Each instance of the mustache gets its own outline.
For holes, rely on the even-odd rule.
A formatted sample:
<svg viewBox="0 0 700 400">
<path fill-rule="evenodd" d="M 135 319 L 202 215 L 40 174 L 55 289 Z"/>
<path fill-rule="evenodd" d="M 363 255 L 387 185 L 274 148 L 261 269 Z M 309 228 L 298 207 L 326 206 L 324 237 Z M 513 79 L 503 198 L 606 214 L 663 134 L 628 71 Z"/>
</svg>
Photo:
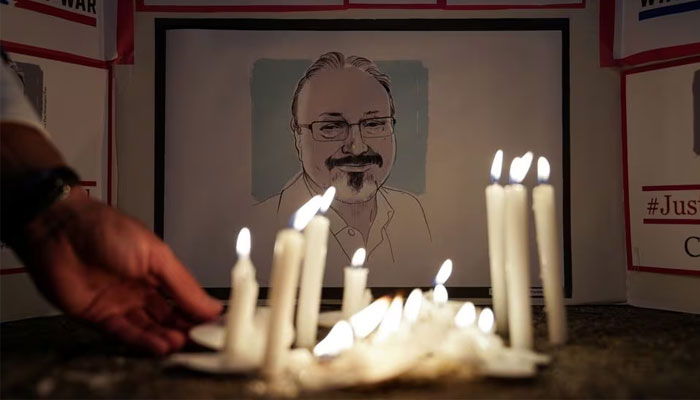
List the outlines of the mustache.
<svg viewBox="0 0 700 400">
<path fill-rule="evenodd" d="M 325 162 L 325 164 L 329 170 L 337 166 L 350 165 L 376 164 L 380 167 L 384 166 L 383 165 L 383 158 L 378 153 L 371 151 L 356 155 L 352 155 L 344 157 L 338 158 L 329 157 Z"/>
</svg>

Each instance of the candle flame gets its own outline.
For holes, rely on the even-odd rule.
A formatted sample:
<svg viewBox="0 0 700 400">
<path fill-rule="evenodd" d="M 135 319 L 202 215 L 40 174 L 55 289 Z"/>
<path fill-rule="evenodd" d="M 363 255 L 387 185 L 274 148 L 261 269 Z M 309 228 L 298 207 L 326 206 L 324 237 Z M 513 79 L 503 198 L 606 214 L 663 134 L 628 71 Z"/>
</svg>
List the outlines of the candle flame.
<svg viewBox="0 0 700 400">
<path fill-rule="evenodd" d="M 456 325 L 461 328 L 465 328 L 473 325 L 476 320 L 476 308 L 472 302 L 466 302 L 459 310 L 455 316 L 454 321 Z"/>
<path fill-rule="evenodd" d="M 491 169 L 491 176 L 492 182 L 497 182 L 500 178 L 502 173 L 503 155 L 503 151 L 499 149 L 495 154 L 492 164 Z"/>
<path fill-rule="evenodd" d="M 550 174 L 550 165 L 548 161 L 545 157 L 539 157 L 538 160 L 537 167 L 538 181 L 543 183 L 548 181 Z"/>
<path fill-rule="evenodd" d="M 313 354 L 318 357 L 330 357 L 335 356 L 352 347 L 354 343 L 353 329 L 348 321 L 342 320 L 334 325 L 326 337 L 317 344 L 313 349 Z"/>
<path fill-rule="evenodd" d="M 240 230 L 237 238 L 236 247 L 236 251 L 239 258 L 246 258 L 249 256 L 251 247 L 251 236 L 250 231 L 246 226 Z"/>
<path fill-rule="evenodd" d="M 358 248 L 355 252 L 352 258 L 351 265 L 351 266 L 355 268 L 359 268 L 363 266 L 366 256 L 366 250 L 363 248 Z"/>
<path fill-rule="evenodd" d="M 399 330 L 403 308 L 403 300 L 400 296 L 396 296 L 392 301 L 380 324 L 377 332 L 373 339 L 377 344 L 384 341 L 395 332 Z"/>
<path fill-rule="evenodd" d="M 451 275 L 453 267 L 452 259 L 446 259 L 441 266 L 435 278 L 435 283 L 438 284 L 444 285 Z"/>
<path fill-rule="evenodd" d="M 494 316 L 493 312 L 490 308 L 486 308 L 481 311 L 478 320 L 478 328 L 483 332 L 488 334 L 492 332 L 494 324 Z"/>
<path fill-rule="evenodd" d="M 442 284 L 437 284 L 434 289 L 433 294 L 433 299 L 434 303 L 441 305 L 441 304 L 445 304 L 448 300 L 448 294 L 446 289 L 444 285 Z"/>
<path fill-rule="evenodd" d="M 381 322 L 390 304 L 389 298 L 388 296 L 384 296 L 371 303 L 371 304 L 350 317 L 349 321 L 353 329 L 355 336 L 360 339 L 364 338 L 374 331 Z"/>
<path fill-rule="evenodd" d="M 510 167 L 510 181 L 513 182 L 514 180 L 514 172 L 519 170 L 520 161 L 520 157 L 515 157 L 512 161 Z"/>
<path fill-rule="evenodd" d="M 404 308 L 403 316 L 405 320 L 411 324 L 416 322 L 418 318 L 422 304 L 423 299 L 423 295 L 420 289 L 417 288 L 412 290 L 412 291 L 407 298 Z"/>
<path fill-rule="evenodd" d="M 330 186 L 323 194 L 321 204 L 319 210 L 320 213 L 324 213 L 328 210 L 334 199 L 336 192 L 336 190 L 334 186 Z"/>
<path fill-rule="evenodd" d="M 521 183 L 527 174 L 529 170 L 530 166 L 532 162 L 532 153 L 528 152 L 522 157 L 517 157 L 512 161 L 510 169 L 510 181 L 514 183 Z"/>
<path fill-rule="evenodd" d="M 316 195 L 298 209 L 292 218 L 293 218 L 292 227 L 297 230 L 303 230 L 313 217 L 318 211 L 320 207 L 322 198 L 320 195 Z"/>
</svg>

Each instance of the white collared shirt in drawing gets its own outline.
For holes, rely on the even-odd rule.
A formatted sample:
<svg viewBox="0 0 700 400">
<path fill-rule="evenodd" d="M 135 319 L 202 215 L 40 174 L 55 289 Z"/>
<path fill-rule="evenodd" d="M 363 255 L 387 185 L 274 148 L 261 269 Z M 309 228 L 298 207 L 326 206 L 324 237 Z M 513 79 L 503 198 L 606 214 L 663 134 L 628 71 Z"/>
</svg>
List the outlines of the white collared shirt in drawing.
<svg viewBox="0 0 700 400">
<path fill-rule="evenodd" d="M 343 278 L 343 268 L 349 264 L 351 256 L 357 248 L 366 246 L 368 254 L 365 266 L 370 269 L 368 281 L 371 286 L 404 286 L 429 285 L 433 275 L 430 233 L 423 209 L 417 199 L 410 194 L 399 190 L 383 187 L 378 190 L 376 197 L 377 211 L 366 241 L 358 230 L 350 226 L 332 209 L 326 214 L 330 221 L 331 238 L 329 236 L 327 264 L 324 279 L 325 286 L 342 286 Z M 279 226 L 284 226 L 292 214 L 313 195 L 303 174 L 299 173 L 279 194 L 258 205 L 277 213 Z"/>
</svg>

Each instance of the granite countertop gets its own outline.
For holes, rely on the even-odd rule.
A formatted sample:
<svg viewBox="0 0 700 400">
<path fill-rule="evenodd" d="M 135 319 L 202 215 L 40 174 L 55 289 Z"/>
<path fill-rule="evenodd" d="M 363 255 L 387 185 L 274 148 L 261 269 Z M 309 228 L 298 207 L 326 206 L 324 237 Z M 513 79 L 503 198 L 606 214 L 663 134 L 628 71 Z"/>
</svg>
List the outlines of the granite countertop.
<svg viewBox="0 0 700 400">
<path fill-rule="evenodd" d="M 696 315 L 644 309 L 627 306 L 569 306 L 570 343 L 555 349 L 547 345 L 545 318 L 541 308 L 536 306 L 534 314 L 537 350 L 553 355 L 553 364 L 540 370 L 536 378 L 510 381 L 488 379 L 468 382 L 458 381 L 416 385 L 391 383 L 367 389 L 304 394 L 305 398 L 570 398 L 700 398 L 700 315 Z M 63 316 L 9 322 L 1 324 L 0 377 L 2 398 L 227 398 L 254 397 L 248 390 L 249 377 L 216 377 L 165 366 L 161 359 L 134 353 L 124 346 L 105 337 L 86 324 Z M 198 350 L 192 345 L 188 350 Z"/>
</svg>

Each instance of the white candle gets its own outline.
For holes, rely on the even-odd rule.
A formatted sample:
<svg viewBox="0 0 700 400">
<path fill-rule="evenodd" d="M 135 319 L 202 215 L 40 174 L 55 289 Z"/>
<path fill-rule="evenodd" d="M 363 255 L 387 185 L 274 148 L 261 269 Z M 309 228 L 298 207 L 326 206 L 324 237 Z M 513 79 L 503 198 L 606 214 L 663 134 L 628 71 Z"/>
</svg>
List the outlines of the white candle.
<svg viewBox="0 0 700 400">
<path fill-rule="evenodd" d="M 286 332 L 292 329 L 292 324 L 295 298 L 299 275 L 300 263 L 303 255 L 304 237 L 300 231 L 304 228 L 319 209 L 321 196 L 315 196 L 295 213 L 293 220 L 293 229 L 287 228 L 278 232 L 274 247 L 270 290 L 269 288 L 268 304 L 270 308 L 270 316 L 265 355 L 263 363 L 263 373 L 269 377 L 276 375 L 282 370 L 284 361 L 289 349 L 285 339 Z"/>
<path fill-rule="evenodd" d="M 506 277 L 508 306 L 510 341 L 512 347 L 522 349 L 533 349 L 533 339 L 529 271 L 528 225 L 527 208 L 527 190 L 521 183 L 529 169 L 532 158 L 531 152 L 520 158 L 515 158 L 511 164 L 510 173 L 511 184 L 506 186 L 505 195 L 506 271 Z"/>
<path fill-rule="evenodd" d="M 503 156 L 503 150 L 498 150 L 494 158 L 491 169 L 491 178 L 493 183 L 485 189 L 487 212 L 487 227 L 492 297 L 492 303 L 495 314 L 497 331 L 502 334 L 507 332 L 508 317 L 506 279 L 504 259 L 505 259 L 504 190 L 498 182 L 501 176 Z"/>
<path fill-rule="evenodd" d="M 451 259 L 446 259 L 442 264 L 435 278 L 435 285 L 444 285 L 451 275 L 453 268 L 453 263 Z"/>
<path fill-rule="evenodd" d="M 391 335 L 399 330 L 403 312 L 403 299 L 400 295 L 393 298 L 393 299 L 381 322 L 373 339 L 373 343 L 381 343 L 387 340 Z"/>
<path fill-rule="evenodd" d="M 368 269 L 362 267 L 366 256 L 366 252 L 364 248 L 358 248 L 354 254 L 350 266 L 344 269 L 344 284 L 342 308 L 342 319 L 348 319 L 362 308 L 364 295 L 368 273 Z"/>
<path fill-rule="evenodd" d="M 364 292 L 363 297 L 361 308 L 363 308 L 369 305 L 373 300 L 373 298 L 371 290 L 368 288 L 366 288 Z"/>
<path fill-rule="evenodd" d="M 313 348 L 313 354 L 317 357 L 333 357 L 348 349 L 352 348 L 354 341 L 354 335 L 352 327 L 347 321 L 341 320 L 334 325 L 326 337 Z"/>
<path fill-rule="evenodd" d="M 417 289 L 413 289 L 407 298 L 404 309 L 403 319 L 410 325 L 416 323 L 420 314 L 421 307 L 423 300 L 423 294 L 421 290 L 416 288 Z"/>
<path fill-rule="evenodd" d="M 547 314 L 549 341 L 554 344 L 564 344 L 567 338 L 566 315 L 564 304 L 561 271 L 561 267 L 555 211 L 555 196 L 553 186 L 546 183 L 549 178 L 550 169 L 548 161 L 541 156 L 538 160 L 538 180 L 540 184 L 533 189 L 533 209 L 535 218 L 536 234 L 540 264 L 540 272 L 543 286 L 545 301 L 545 310 Z"/>
<path fill-rule="evenodd" d="M 453 313 L 452 308 L 447 306 L 447 304 L 449 297 L 445 284 L 452 272 L 453 266 L 451 259 L 446 259 L 441 265 L 434 279 L 434 283 L 435 285 L 432 292 L 432 305 L 434 306 L 429 308 L 432 320 L 437 324 L 444 324 L 451 320 Z"/>
<path fill-rule="evenodd" d="M 326 259 L 329 228 L 330 223 L 328 218 L 323 215 L 315 215 L 304 230 L 305 244 L 305 252 L 300 282 L 299 298 L 296 317 L 296 346 L 312 349 L 316 342 L 319 310 Z M 335 193 L 335 189 L 332 185 L 323 195 L 319 212 L 322 214 L 326 212 L 332 203 Z"/>
<path fill-rule="evenodd" d="M 444 285 L 442 284 L 438 284 L 434 287 L 433 294 L 433 303 L 438 306 L 441 307 L 445 305 L 447 303 L 448 299 L 448 293 Z"/>
<path fill-rule="evenodd" d="M 457 313 L 454 318 L 455 325 L 459 328 L 466 328 L 472 326 L 476 321 L 477 316 L 476 311 L 475 305 L 471 302 L 465 302 L 461 307 Z"/>
<path fill-rule="evenodd" d="M 479 315 L 477 324 L 480 331 L 486 334 L 490 334 L 493 333 L 494 321 L 494 314 L 490 308 L 484 308 Z"/>
<path fill-rule="evenodd" d="M 426 323 L 431 326 L 430 330 L 435 330 L 442 331 L 449 328 L 453 323 L 455 312 L 454 308 L 448 303 L 449 298 L 448 293 L 444 285 L 439 284 L 434 287 L 432 295 L 432 304 L 428 307 L 426 307 L 427 317 Z"/>
<path fill-rule="evenodd" d="M 353 329 L 356 339 L 363 339 L 373 332 L 381 322 L 390 305 L 390 299 L 387 295 L 376 300 L 369 305 L 353 315 L 349 321 Z"/>
<path fill-rule="evenodd" d="M 230 363 L 246 354 L 249 347 L 248 338 L 251 332 L 258 294 L 258 286 L 255 276 L 255 269 L 249 257 L 251 245 L 250 231 L 244 227 L 239 233 L 236 246 L 238 260 L 231 272 L 231 292 L 227 314 L 224 346 L 225 360 Z"/>
</svg>

